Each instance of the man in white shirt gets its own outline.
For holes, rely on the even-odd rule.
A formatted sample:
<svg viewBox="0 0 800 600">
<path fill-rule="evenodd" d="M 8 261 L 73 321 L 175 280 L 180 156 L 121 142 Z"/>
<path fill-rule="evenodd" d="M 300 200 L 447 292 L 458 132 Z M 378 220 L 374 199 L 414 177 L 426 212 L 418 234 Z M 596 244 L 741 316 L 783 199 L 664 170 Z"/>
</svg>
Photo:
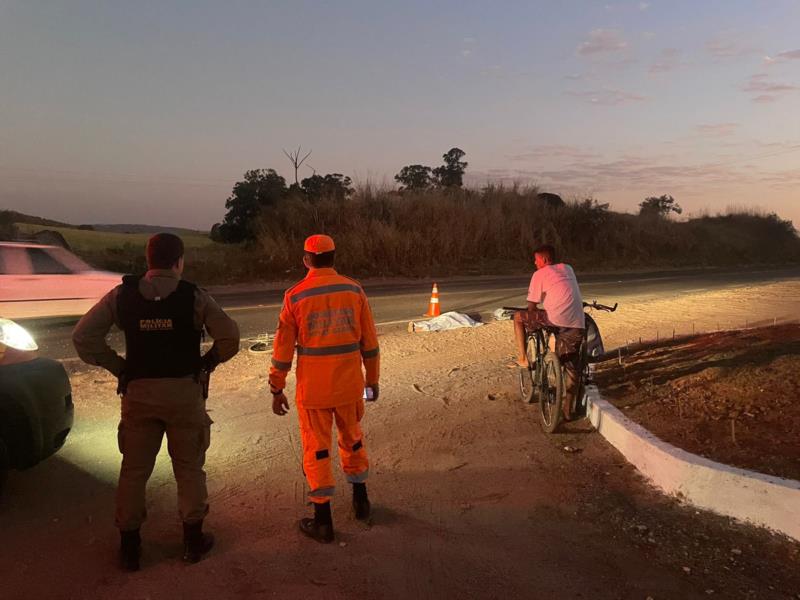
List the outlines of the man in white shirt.
<svg viewBox="0 0 800 600">
<path fill-rule="evenodd" d="M 542 245 L 533 252 L 536 269 L 530 283 L 527 299 L 527 312 L 517 312 L 514 317 L 515 338 L 517 353 L 516 367 L 528 368 L 528 363 L 525 351 L 526 330 L 530 331 L 543 327 L 558 328 L 556 348 L 566 367 L 568 378 L 567 391 L 572 393 L 576 379 L 575 363 L 585 327 L 585 318 L 580 290 L 573 270 L 570 265 L 556 262 L 555 249 L 549 245 Z M 565 406 L 569 408 L 571 399 Z"/>
</svg>

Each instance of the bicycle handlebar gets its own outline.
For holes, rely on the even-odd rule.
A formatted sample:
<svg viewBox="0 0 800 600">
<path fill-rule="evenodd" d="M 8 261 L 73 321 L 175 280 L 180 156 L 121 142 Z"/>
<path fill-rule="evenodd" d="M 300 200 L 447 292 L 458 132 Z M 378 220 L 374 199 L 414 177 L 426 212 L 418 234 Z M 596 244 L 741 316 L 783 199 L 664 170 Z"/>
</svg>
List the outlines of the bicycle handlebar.
<svg viewBox="0 0 800 600">
<path fill-rule="evenodd" d="M 610 312 L 615 312 L 618 306 L 618 302 L 614 304 L 613 307 L 597 303 L 596 300 L 591 303 L 583 302 L 583 307 L 586 307 L 599 310 Z M 527 307 L 515 307 L 503 306 L 501 310 L 514 311 L 527 311 Z"/>
<path fill-rule="evenodd" d="M 618 306 L 618 303 L 616 303 L 611 307 L 606 305 L 598 304 L 596 300 L 590 303 L 583 302 L 583 306 L 594 309 L 601 310 L 609 312 L 615 312 Z"/>
</svg>

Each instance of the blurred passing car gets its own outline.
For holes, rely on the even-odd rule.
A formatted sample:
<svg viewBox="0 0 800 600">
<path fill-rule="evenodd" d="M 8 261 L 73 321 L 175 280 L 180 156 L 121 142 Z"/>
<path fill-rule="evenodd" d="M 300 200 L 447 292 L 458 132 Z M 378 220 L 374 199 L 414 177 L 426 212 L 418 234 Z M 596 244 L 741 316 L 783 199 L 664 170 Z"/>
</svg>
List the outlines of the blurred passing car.
<svg viewBox="0 0 800 600">
<path fill-rule="evenodd" d="M 83 315 L 96 301 L 121 282 L 121 274 L 94 270 L 78 257 L 62 247 L 22 242 L 0 242 L 0 314 L 7 318 L 17 319 L 43 317 Z"/>
<path fill-rule="evenodd" d="M 26 330 L 11 320 L 0 318 L 0 492 L 3 486 L 8 470 L 29 468 L 56 452 L 65 442 L 73 423 L 73 406 L 70 383 L 64 367 L 58 361 L 38 356 L 38 346 Z"/>
</svg>

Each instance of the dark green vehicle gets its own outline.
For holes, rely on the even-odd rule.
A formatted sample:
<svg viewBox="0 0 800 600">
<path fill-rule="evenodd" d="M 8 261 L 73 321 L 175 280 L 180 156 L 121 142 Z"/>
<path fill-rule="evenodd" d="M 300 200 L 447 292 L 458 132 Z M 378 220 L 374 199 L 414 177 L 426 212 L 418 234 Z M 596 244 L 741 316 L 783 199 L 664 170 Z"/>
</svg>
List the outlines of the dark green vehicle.
<svg viewBox="0 0 800 600">
<path fill-rule="evenodd" d="M 36 344 L 28 332 L 12 321 L 0 318 L 0 492 L 10 469 L 26 469 L 55 453 L 65 442 L 73 423 L 73 407 L 70 382 L 64 367 L 58 361 L 38 356 Z"/>
</svg>

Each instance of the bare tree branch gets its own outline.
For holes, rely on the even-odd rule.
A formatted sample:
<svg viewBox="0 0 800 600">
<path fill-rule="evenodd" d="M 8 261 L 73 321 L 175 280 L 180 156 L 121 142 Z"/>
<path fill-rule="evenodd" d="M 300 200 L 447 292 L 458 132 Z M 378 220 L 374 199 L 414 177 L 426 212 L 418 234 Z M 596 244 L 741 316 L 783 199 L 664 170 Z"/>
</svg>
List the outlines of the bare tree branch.
<svg viewBox="0 0 800 600">
<path fill-rule="evenodd" d="M 295 175 L 295 184 L 299 186 L 298 175 L 298 171 L 300 167 L 311 154 L 312 153 L 311 149 L 302 159 L 299 159 L 301 152 L 301 146 L 298 146 L 298 149 L 294 152 L 290 153 L 283 149 L 284 154 L 285 154 L 292 164 L 294 169 Z"/>
</svg>

